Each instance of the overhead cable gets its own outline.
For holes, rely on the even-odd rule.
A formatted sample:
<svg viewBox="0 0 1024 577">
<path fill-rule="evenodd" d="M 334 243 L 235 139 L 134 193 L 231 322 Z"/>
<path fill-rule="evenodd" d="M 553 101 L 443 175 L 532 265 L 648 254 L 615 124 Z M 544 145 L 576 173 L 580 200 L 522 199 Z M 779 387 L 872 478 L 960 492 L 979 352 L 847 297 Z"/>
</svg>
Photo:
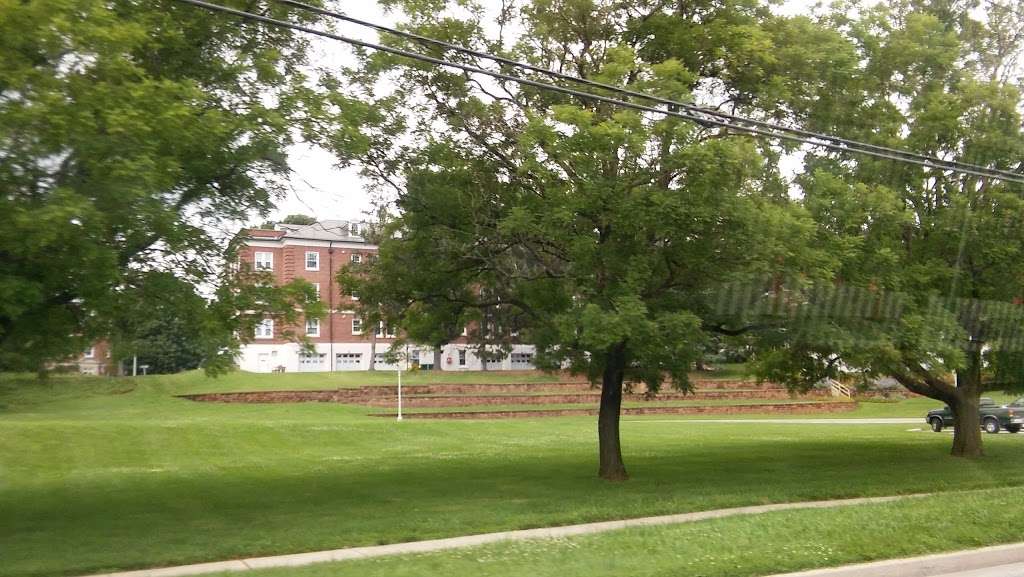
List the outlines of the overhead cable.
<svg viewBox="0 0 1024 577">
<path fill-rule="evenodd" d="M 360 19 L 295 0 L 275 0 L 279 3 L 360 26 L 372 28 L 396 36 L 413 40 L 513 67 L 541 74 L 561 80 L 610 91 L 620 94 L 686 110 L 698 114 L 702 114 L 813 139 L 817 139 L 862 150 L 871 150 L 939 163 L 954 169 L 963 168 L 985 171 L 1013 178 L 1024 178 L 1024 174 L 967 163 L 943 159 L 910 151 L 873 144 L 745 117 L 637 91 L 614 85 L 574 76 L 515 60 L 468 48 L 444 41 Z"/>
<path fill-rule="evenodd" d="M 744 125 L 731 121 L 686 111 L 662 109 L 509 74 L 497 72 L 474 66 L 349 37 L 201 0 L 177 0 L 207 10 L 229 14 L 245 19 L 323 37 L 353 45 L 475 74 L 479 74 L 524 85 L 630 109 L 662 115 L 682 118 L 701 124 L 721 127 L 743 133 L 774 139 L 800 143 L 844 153 L 854 153 L 917 165 L 927 168 L 955 172 L 1020 184 L 1024 184 L 1024 174 L 993 170 L 983 167 L 975 168 L 952 166 L 946 161 L 934 157 L 914 158 L 902 153 L 895 154 L 886 151 L 863 148 L 832 142 L 831 137 L 823 136 L 805 137 L 778 130 Z"/>
</svg>

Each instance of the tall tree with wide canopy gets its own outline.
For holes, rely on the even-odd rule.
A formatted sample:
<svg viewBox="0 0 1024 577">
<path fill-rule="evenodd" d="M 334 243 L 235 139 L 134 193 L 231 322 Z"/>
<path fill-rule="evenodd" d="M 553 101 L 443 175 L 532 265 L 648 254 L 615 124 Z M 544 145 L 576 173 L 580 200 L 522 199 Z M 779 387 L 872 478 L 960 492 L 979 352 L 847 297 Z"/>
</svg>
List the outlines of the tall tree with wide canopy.
<svg viewBox="0 0 1024 577">
<path fill-rule="evenodd" d="M 570 367 L 602 385 L 598 425 L 600 477 L 616 481 L 627 478 L 619 441 L 619 417 L 624 384 L 642 383 L 655 392 L 664 381 L 688 389 L 687 374 L 708 333 L 732 332 L 708 302 L 720 284 L 791 271 L 828 278 L 832 260 L 809 246 L 815 226 L 789 195 L 776 167 L 781 149 L 679 119 L 647 114 L 378 54 L 367 54 L 349 75 L 349 92 L 335 95 L 338 104 L 363 113 L 337 130 L 333 148 L 343 160 L 361 161 L 366 175 L 395 190 L 396 215 L 380 229 L 380 261 L 340 280 L 353 291 L 386 297 L 395 322 L 414 331 L 427 319 L 449 316 L 518 327 L 519 339 L 536 344 L 541 367 Z M 723 50 L 759 51 L 766 36 L 790 46 L 805 38 L 770 31 L 779 20 L 755 3 L 730 2 L 691 17 L 716 33 L 692 48 L 715 65 L 699 68 L 672 57 L 641 59 L 652 36 L 637 31 L 647 22 L 677 17 L 668 2 L 621 3 L 592 0 L 542 0 L 504 7 L 495 25 L 483 23 L 484 12 L 471 3 L 410 0 L 391 3 L 405 10 L 406 26 L 420 33 L 606 83 L 622 85 L 678 100 L 692 100 L 695 92 L 724 101 L 738 91 L 758 97 L 744 75 L 747 59 L 722 59 Z M 778 89 L 763 115 L 784 115 Z M 423 47 L 391 39 L 387 41 L 420 51 Z"/>
<path fill-rule="evenodd" d="M 842 262 L 835 283 L 858 291 L 868 300 L 893 302 L 879 318 L 849 312 L 856 299 L 841 307 L 823 306 L 823 291 L 794 292 L 792 316 L 805 319 L 803 330 L 765 335 L 774 342 L 761 350 L 760 363 L 766 374 L 795 382 L 833 375 L 843 366 L 876 375 L 891 375 L 909 390 L 949 404 L 956 418 L 952 455 L 970 457 L 982 455 L 978 404 L 984 390 L 1022 388 L 1024 263 L 1024 187 L 991 179 L 921 168 L 877 159 L 809 154 L 800 183 L 807 207 L 819 224 L 820 240 Z M 846 101 L 841 114 L 815 118 L 815 127 L 886 146 L 904 148 L 952 160 L 1020 171 L 1024 164 L 1019 61 L 1024 35 L 1024 17 L 1017 2 L 965 2 L 902 0 L 853 11 L 845 4 L 826 17 L 832 27 L 845 31 L 863 64 L 833 79 L 830 90 Z"/>
<path fill-rule="evenodd" d="M 172 271 L 183 280 L 182 290 L 218 283 L 226 259 L 222 249 L 239 222 L 268 211 L 286 184 L 285 153 L 316 99 L 303 72 L 308 41 L 288 31 L 245 24 L 169 0 L 138 2 L 123 0 L 0 1 L 0 369 L 42 369 L 49 362 L 80 352 L 86 344 L 115 330 L 121 298 L 145 284 L 150 270 Z M 275 2 L 228 1 L 224 4 L 285 17 L 287 12 Z M 210 325 L 227 327 L 236 323 L 226 319 L 211 319 Z M 229 309 L 212 305 L 206 313 Z"/>
</svg>

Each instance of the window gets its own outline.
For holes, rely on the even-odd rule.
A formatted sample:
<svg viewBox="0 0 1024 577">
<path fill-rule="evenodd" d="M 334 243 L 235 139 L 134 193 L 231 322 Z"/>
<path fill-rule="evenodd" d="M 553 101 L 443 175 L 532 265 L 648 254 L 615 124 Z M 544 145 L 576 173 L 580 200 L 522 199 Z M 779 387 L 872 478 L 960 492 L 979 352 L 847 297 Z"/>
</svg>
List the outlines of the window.
<svg viewBox="0 0 1024 577">
<path fill-rule="evenodd" d="M 319 271 L 319 252 L 305 252 L 305 266 L 306 270 L 315 271 Z"/>
<path fill-rule="evenodd" d="M 361 263 L 362 261 L 362 255 L 358 253 L 355 253 L 351 254 L 351 262 L 354 263 Z"/>
<path fill-rule="evenodd" d="M 320 337 L 320 323 L 319 319 L 312 318 L 314 319 L 306 319 L 306 336 L 316 337 Z"/>
<path fill-rule="evenodd" d="M 467 362 L 467 355 L 465 349 L 459 349 L 458 354 L 458 366 L 466 366 Z"/>
<path fill-rule="evenodd" d="M 95 357 L 95 347 L 91 347 L 85 351 L 84 352 L 84 358 L 89 359 L 91 359 Z"/>
<path fill-rule="evenodd" d="M 312 283 L 315 290 L 315 296 L 318 301 L 321 299 L 320 284 L 321 283 Z"/>
<path fill-rule="evenodd" d="M 358 318 L 352 318 L 352 335 L 361 335 L 363 331 L 362 328 L 362 320 Z"/>
<path fill-rule="evenodd" d="M 254 256 L 255 270 L 264 270 L 268 271 L 273 270 L 273 253 L 269 252 L 255 252 Z"/>
<path fill-rule="evenodd" d="M 418 349 L 412 351 L 411 354 L 410 362 L 414 365 L 419 365 L 420 359 L 420 352 Z"/>
<path fill-rule="evenodd" d="M 255 327 L 255 338 L 259 338 L 266 339 L 273 338 L 274 323 L 272 319 L 264 319 Z"/>
<path fill-rule="evenodd" d="M 350 223 L 349 230 L 351 236 L 356 236 L 361 235 L 362 229 L 359 223 Z"/>
<path fill-rule="evenodd" d="M 395 332 L 391 328 L 386 326 L 383 322 L 380 322 L 377 327 L 375 333 L 376 337 L 381 338 L 395 338 Z"/>
<path fill-rule="evenodd" d="M 359 296 L 357 292 L 354 291 L 350 293 L 350 298 L 353 300 L 359 300 Z"/>
<path fill-rule="evenodd" d="M 461 333 L 461 336 L 467 336 L 469 335 L 469 331 L 468 326 L 464 326 Z"/>
</svg>

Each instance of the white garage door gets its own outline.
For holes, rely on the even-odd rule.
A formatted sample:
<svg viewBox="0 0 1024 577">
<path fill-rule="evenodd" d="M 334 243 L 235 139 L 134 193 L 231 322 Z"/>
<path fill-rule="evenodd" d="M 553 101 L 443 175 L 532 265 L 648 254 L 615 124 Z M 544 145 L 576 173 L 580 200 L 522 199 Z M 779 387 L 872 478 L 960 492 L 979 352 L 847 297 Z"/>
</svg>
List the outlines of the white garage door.
<svg viewBox="0 0 1024 577">
<path fill-rule="evenodd" d="M 348 370 L 361 370 L 362 354 L 360 353 L 337 353 L 335 370 L 341 371 Z"/>
<path fill-rule="evenodd" d="M 301 354 L 299 357 L 299 370 L 302 372 L 319 372 L 325 370 L 324 365 L 326 358 L 326 353 L 320 353 L 318 354 Z"/>
</svg>

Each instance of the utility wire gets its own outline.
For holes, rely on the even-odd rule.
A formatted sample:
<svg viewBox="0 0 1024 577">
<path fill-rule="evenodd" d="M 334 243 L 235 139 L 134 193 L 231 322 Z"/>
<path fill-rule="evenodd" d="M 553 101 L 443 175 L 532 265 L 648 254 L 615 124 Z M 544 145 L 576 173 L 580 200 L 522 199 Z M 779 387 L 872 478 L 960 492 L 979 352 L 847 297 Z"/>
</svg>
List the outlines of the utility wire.
<svg viewBox="0 0 1024 577">
<path fill-rule="evenodd" d="M 741 125 L 728 121 L 687 112 L 661 109 L 521 77 L 489 70 L 336 34 L 285 21 L 200 0 L 178 0 L 207 10 L 229 14 L 242 18 L 327 38 L 361 47 L 438 65 L 470 72 L 581 98 L 645 112 L 681 118 L 705 125 L 710 125 L 774 139 L 796 142 L 845 153 L 853 152 L 885 159 L 904 162 L 929 168 L 1024 184 L 1024 175 L 1011 173 L 1011 176 L 1002 175 L 985 168 L 980 169 L 952 167 L 940 159 L 922 160 L 875 150 L 860 149 L 831 142 L 827 139 L 804 137 L 777 131 Z"/>
<path fill-rule="evenodd" d="M 275 0 L 282 4 L 365 27 L 372 28 L 396 36 L 406 38 L 513 67 L 545 75 L 552 78 L 593 87 L 673 107 L 678 107 L 697 114 L 703 114 L 795 135 L 816 139 L 861 150 L 872 150 L 932 162 L 940 163 L 953 169 L 963 168 L 989 172 L 1013 178 L 1024 177 L 1021 173 L 939 158 L 909 151 L 857 141 L 740 116 L 683 102 L 673 100 L 609 84 L 570 75 L 503 57 L 475 50 L 444 41 L 363 20 L 295 0 Z"/>
</svg>

